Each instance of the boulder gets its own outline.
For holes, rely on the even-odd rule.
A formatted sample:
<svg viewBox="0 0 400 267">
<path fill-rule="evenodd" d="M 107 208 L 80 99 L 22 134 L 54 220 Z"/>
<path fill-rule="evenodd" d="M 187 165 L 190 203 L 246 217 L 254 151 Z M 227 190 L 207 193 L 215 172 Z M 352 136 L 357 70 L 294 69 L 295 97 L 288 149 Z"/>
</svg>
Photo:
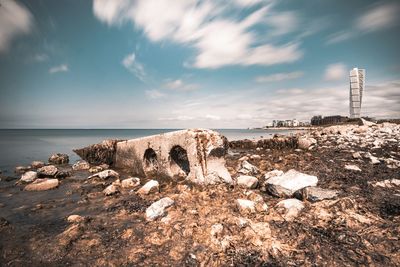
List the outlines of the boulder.
<svg viewBox="0 0 400 267">
<path fill-rule="evenodd" d="M 247 188 L 252 189 L 256 188 L 258 184 L 258 180 L 257 178 L 253 176 L 242 175 L 237 178 L 237 184 L 240 186 L 246 187 Z"/>
<path fill-rule="evenodd" d="M 305 206 L 303 202 L 297 199 L 287 199 L 281 201 L 277 203 L 276 207 L 278 212 L 282 214 L 285 220 L 290 221 L 297 217 L 300 212 Z"/>
<path fill-rule="evenodd" d="M 72 169 L 75 170 L 88 170 L 90 169 L 90 165 L 87 161 L 83 160 L 81 160 L 77 161 L 77 162 L 73 164 Z"/>
<path fill-rule="evenodd" d="M 307 200 L 311 202 L 315 202 L 327 199 L 332 199 L 336 198 L 339 193 L 339 191 L 335 190 L 325 189 L 317 187 L 307 187 L 302 189 L 295 192 L 295 197 L 300 199 L 303 200 Z"/>
<path fill-rule="evenodd" d="M 275 176 L 270 178 L 265 181 L 267 191 L 273 195 L 278 197 L 282 196 L 291 197 L 296 191 L 306 187 L 312 186 L 316 186 L 318 182 L 318 178 L 315 176 L 308 175 L 297 171 L 292 169 L 284 174 L 279 176 Z"/>
<path fill-rule="evenodd" d="M 88 177 L 88 179 L 90 179 L 96 177 L 103 179 L 114 178 L 119 178 L 119 173 L 113 170 L 105 170 L 98 173 L 96 173 Z"/>
<path fill-rule="evenodd" d="M 165 212 L 166 209 L 174 204 L 174 202 L 171 198 L 167 197 L 165 197 L 155 202 L 149 207 L 146 210 L 146 218 L 151 221 L 156 219 L 165 215 L 166 211 Z"/>
<path fill-rule="evenodd" d="M 108 186 L 103 190 L 103 193 L 107 196 L 113 195 L 119 192 L 118 186 L 114 185 L 116 184 L 112 184 Z"/>
<path fill-rule="evenodd" d="M 40 168 L 37 170 L 39 178 L 40 177 L 55 177 L 58 172 L 58 168 L 53 165 L 47 165 L 49 166 L 45 166 L 41 168 Z"/>
<path fill-rule="evenodd" d="M 298 142 L 298 147 L 301 149 L 308 149 L 314 144 L 317 142 L 316 139 L 308 137 L 299 137 Z"/>
<path fill-rule="evenodd" d="M 58 179 L 53 179 L 46 178 L 42 179 L 37 179 L 30 184 L 27 185 L 24 190 L 29 191 L 40 191 L 49 190 L 58 187 L 59 183 Z"/>
<path fill-rule="evenodd" d="M 68 164 L 69 162 L 69 156 L 66 154 L 59 153 L 51 155 L 48 161 L 51 164 L 57 164 L 55 165 Z"/>
<path fill-rule="evenodd" d="M 32 161 L 31 163 L 31 167 L 34 169 L 38 169 L 45 166 L 45 163 L 42 161 Z"/>
<path fill-rule="evenodd" d="M 245 213 L 243 214 L 251 213 L 255 213 L 256 211 L 256 203 L 250 200 L 242 199 L 237 199 L 236 202 L 238 208 L 240 213 Z"/>
<path fill-rule="evenodd" d="M 29 183 L 32 182 L 37 179 L 38 175 L 37 176 L 37 172 L 33 171 L 29 171 L 25 173 L 21 176 L 20 181 L 25 183 Z"/>
<path fill-rule="evenodd" d="M 150 194 L 151 193 L 155 193 L 159 191 L 159 185 L 158 181 L 154 180 L 150 180 L 142 187 L 138 190 L 138 193 L 144 195 Z"/>
<path fill-rule="evenodd" d="M 136 177 L 132 177 L 122 180 L 121 185 L 122 188 L 129 189 L 138 187 L 140 184 L 140 179 Z"/>
<path fill-rule="evenodd" d="M 249 163 L 249 162 L 245 160 L 241 162 L 239 171 L 238 172 L 245 175 L 255 175 L 259 174 L 259 169 L 255 166 Z"/>
<path fill-rule="evenodd" d="M 354 171 L 360 171 L 361 173 L 361 169 L 356 165 L 351 165 L 352 164 L 348 165 L 345 165 L 345 169 L 347 170 Z"/>
</svg>

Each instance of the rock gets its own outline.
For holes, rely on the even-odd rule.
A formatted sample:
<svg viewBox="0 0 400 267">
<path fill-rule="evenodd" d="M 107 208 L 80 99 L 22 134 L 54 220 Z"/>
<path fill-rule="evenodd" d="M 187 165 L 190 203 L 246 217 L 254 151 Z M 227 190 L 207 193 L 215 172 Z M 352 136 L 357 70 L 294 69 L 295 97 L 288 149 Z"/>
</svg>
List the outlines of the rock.
<svg viewBox="0 0 400 267">
<path fill-rule="evenodd" d="M 149 207 L 146 210 L 146 218 L 151 221 L 156 219 L 160 217 L 165 215 L 166 212 L 165 209 L 173 205 L 175 203 L 174 202 L 171 198 L 167 197 L 165 197 L 155 202 Z"/>
<path fill-rule="evenodd" d="M 140 179 L 135 177 L 132 177 L 122 180 L 121 185 L 121 187 L 126 189 L 135 188 L 139 186 L 140 184 Z"/>
<path fill-rule="evenodd" d="M 212 238 L 218 238 L 222 236 L 223 230 L 224 228 L 222 224 L 218 223 L 219 224 L 215 224 L 211 226 L 210 234 Z"/>
<path fill-rule="evenodd" d="M 58 170 L 58 168 L 53 165 L 47 165 L 49 166 L 45 166 L 41 168 L 40 168 L 37 170 L 39 178 L 40 177 L 53 177 L 57 174 Z"/>
<path fill-rule="evenodd" d="M 360 153 L 358 152 L 356 152 L 352 154 L 352 157 L 355 159 L 361 159 L 362 157 Z"/>
<path fill-rule="evenodd" d="M 290 221 L 297 217 L 300 212 L 305 206 L 303 202 L 297 199 L 288 199 L 278 202 L 276 206 L 277 210 L 277 211 L 281 213 L 285 219 L 285 220 Z"/>
<path fill-rule="evenodd" d="M 345 169 L 347 170 L 356 171 L 360 171 L 361 173 L 361 169 L 356 165 L 345 165 Z"/>
<path fill-rule="evenodd" d="M 249 163 L 249 162 L 245 160 L 241 162 L 241 167 L 238 172 L 245 175 L 257 175 L 259 172 L 258 168 L 255 166 Z"/>
<path fill-rule="evenodd" d="M 101 166 L 95 166 L 91 167 L 88 171 L 91 173 L 96 173 L 100 172 L 104 170 Z M 106 170 L 108 168 L 107 166 Z"/>
<path fill-rule="evenodd" d="M 372 184 L 373 187 L 377 187 L 378 185 L 378 187 L 391 188 L 394 186 L 400 186 L 400 179 L 392 179 L 390 180 L 386 180 L 377 182 L 374 184 Z"/>
<path fill-rule="evenodd" d="M 90 169 L 90 165 L 87 161 L 83 160 L 81 160 L 77 161 L 77 162 L 73 164 L 72 169 L 75 170 L 86 170 Z"/>
<path fill-rule="evenodd" d="M 257 178 L 253 176 L 242 175 L 237 178 L 237 183 L 239 186 L 243 186 L 247 188 L 252 189 L 256 188 L 258 184 L 258 180 Z"/>
<path fill-rule="evenodd" d="M 317 187 L 307 187 L 302 189 L 295 192 L 295 197 L 300 199 L 303 200 L 307 200 L 311 202 L 322 201 L 320 200 L 328 199 L 332 199 L 336 198 L 339 193 L 339 191 L 334 190 L 324 189 Z"/>
<path fill-rule="evenodd" d="M 369 121 L 366 120 L 362 118 L 360 118 L 360 125 L 371 126 L 377 125 L 376 124 L 376 123 Z"/>
<path fill-rule="evenodd" d="M 255 154 L 251 156 L 250 159 L 255 160 L 260 160 L 261 158 L 261 156 L 256 154 Z"/>
<path fill-rule="evenodd" d="M 154 180 L 150 180 L 142 187 L 138 190 L 138 193 L 144 195 L 150 194 L 151 193 L 155 193 L 159 191 L 159 185 L 158 181 Z"/>
<path fill-rule="evenodd" d="M 240 212 L 245 214 L 248 213 L 255 213 L 256 211 L 256 203 L 252 201 L 244 199 L 237 199 L 236 202 L 238 208 Z"/>
<path fill-rule="evenodd" d="M 69 162 L 69 156 L 66 154 L 57 153 L 57 154 L 52 154 L 48 160 L 49 163 L 52 164 L 60 165 L 61 164 L 68 164 Z"/>
<path fill-rule="evenodd" d="M 27 185 L 24 190 L 29 191 L 40 191 L 49 190 L 58 187 L 59 183 L 58 179 L 53 179 L 46 178 L 42 179 L 37 179 L 30 184 Z"/>
<path fill-rule="evenodd" d="M 37 179 L 38 175 L 37 176 L 37 172 L 33 171 L 29 171 L 25 173 L 21 176 L 20 181 L 25 183 L 29 183 L 32 182 Z"/>
<path fill-rule="evenodd" d="M 22 174 L 30 170 L 31 169 L 30 166 L 26 167 L 27 166 L 19 166 L 15 167 L 15 173 L 18 174 Z"/>
<path fill-rule="evenodd" d="M 264 239 L 269 239 L 267 238 L 271 237 L 271 230 L 268 222 L 258 222 L 254 223 L 251 223 L 250 226 L 251 228 L 258 236 L 263 238 Z"/>
<path fill-rule="evenodd" d="M 54 177 L 56 178 L 63 179 L 72 175 L 71 174 L 69 171 L 64 171 L 58 170 L 58 171 Z"/>
<path fill-rule="evenodd" d="M 316 139 L 307 137 L 300 137 L 298 140 L 298 147 L 301 149 L 309 149 L 312 145 L 317 143 Z"/>
<path fill-rule="evenodd" d="M 96 173 L 88 177 L 88 179 L 90 179 L 96 177 L 103 179 L 114 178 L 119 178 L 119 173 L 113 170 L 105 170 L 98 173 Z"/>
<path fill-rule="evenodd" d="M 82 222 L 84 221 L 84 217 L 80 216 L 81 215 L 77 215 L 73 214 L 75 215 L 71 215 L 67 217 L 67 221 L 70 223 L 77 223 Z"/>
<path fill-rule="evenodd" d="M 279 176 L 283 175 L 284 173 L 283 171 L 279 170 L 274 170 L 269 172 L 268 172 L 264 175 L 264 179 L 266 180 L 272 177 Z"/>
<path fill-rule="evenodd" d="M 369 158 L 371 162 L 371 164 L 375 165 L 380 163 L 379 159 L 377 157 L 370 155 L 369 154 Z"/>
<path fill-rule="evenodd" d="M 107 196 L 113 195 L 119 192 L 118 186 L 114 185 L 116 184 L 112 184 L 108 186 L 103 190 L 103 193 Z"/>
<path fill-rule="evenodd" d="M 31 167 L 34 169 L 38 169 L 45 166 L 45 163 L 41 161 L 35 161 L 31 162 Z"/>
<path fill-rule="evenodd" d="M 315 176 L 308 175 L 297 171 L 292 169 L 282 175 L 269 178 L 265 183 L 267 188 L 267 191 L 273 195 L 278 197 L 283 196 L 291 197 L 295 191 L 296 191 L 309 186 L 316 186 L 318 182 L 318 178 Z"/>
</svg>

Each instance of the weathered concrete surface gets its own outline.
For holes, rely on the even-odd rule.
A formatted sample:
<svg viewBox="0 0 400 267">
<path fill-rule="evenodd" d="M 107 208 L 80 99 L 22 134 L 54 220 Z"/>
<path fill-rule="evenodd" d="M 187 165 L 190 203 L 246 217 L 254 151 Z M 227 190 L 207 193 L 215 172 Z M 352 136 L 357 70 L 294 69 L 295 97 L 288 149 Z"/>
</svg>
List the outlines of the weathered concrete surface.
<svg viewBox="0 0 400 267">
<path fill-rule="evenodd" d="M 183 178 L 198 183 L 206 184 L 208 180 L 207 176 L 211 174 L 219 176 L 225 182 L 232 183 L 231 177 L 225 166 L 224 156 L 228 148 L 228 143 L 227 139 L 215 131 L 204 129 L 189 129 L 124 141 L 107 141 L 97 145 L 93 145 L 85 148 L 74 150 L 80 157 L 91 163 L 103 163 L 112 164 L 117 168 L 125 169 L 134 175 L 143 176 L 172 177 Z"/>
</svg>

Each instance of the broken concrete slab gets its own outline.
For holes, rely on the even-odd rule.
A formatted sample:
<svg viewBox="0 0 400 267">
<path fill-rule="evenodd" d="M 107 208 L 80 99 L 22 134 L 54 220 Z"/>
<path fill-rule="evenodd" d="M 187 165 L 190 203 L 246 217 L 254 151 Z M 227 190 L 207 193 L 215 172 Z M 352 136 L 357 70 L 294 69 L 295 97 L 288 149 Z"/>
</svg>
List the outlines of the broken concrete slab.
<svg viewBox="0 0 400 267">
<path fill-rule="evenodd" d="M 305 174 L 292 169 L 282 175 L 272 177 L 265 181 L 266 187 L 268 192 L 275 196 L 281 197 L 282 196 L 291 197 L 296 191 L 306 187 L 312 186 L 316 186 L 318 182 L 318 178 L 315 176 Z"/>
<path fill-rule="evenodd" d="M 82 158 L 93 164 L 99 164 L 103 163 L 112 164 L 116 167 L 128 170 L 133 175 L 184 178 L 193 182 L 205 184 L 207 175 L 214 173 L 218 175 L 224 182 L 232 183 L 231 177 L 225 166 L 225 161 L 224 156 L 227 152 L 228 148 L 228 142 L 226 138 L 220 134 L 214 131 L 205 129 L 189 129 L 129 140 L 126 141 L 112 140 L 103 141 L 103 143 L 80 149 L 73 150 Z"/>
</svg>

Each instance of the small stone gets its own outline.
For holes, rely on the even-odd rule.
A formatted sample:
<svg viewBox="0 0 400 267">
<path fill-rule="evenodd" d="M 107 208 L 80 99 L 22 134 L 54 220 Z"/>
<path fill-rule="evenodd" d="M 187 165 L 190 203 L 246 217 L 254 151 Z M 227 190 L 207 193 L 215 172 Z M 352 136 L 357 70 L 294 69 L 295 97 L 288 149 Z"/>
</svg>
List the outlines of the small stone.
<svg viewBox="0 0 400 267">
<path fill-rule="evenodd" d="M 164 210 L 166 209 L 174 204 L 174 202 L 171 198 L 167 197 L 165 197 L 155 202 L 149 207 L 146 210 L 146 218 L 151 221 L 156 219 L 165 215 L 166 211 Z"/>
<path fill-rule="evenodd" d="M 238 208 L 241 213 L 255 213 L 256 211 L 256 203 L 252 201 L 244 199 L 237 199 L 236 202 Z"/>
<path fill-rule="evenodd" d="M 115 178 L 119 178 L 119 173 L 113 170 L 105 170 L 98 173 L 96 173 L 88 177 L 88 179 L 96 177 L 98 177 L 102 179 Z"/>
<path fill-rule="evenodd" d="M 252 189 L 256 188 L 258 183 L 258 179 L 257 178 L 253 176 L 242 175 L 237 178 L 237 183 L 239 186 L 243 186 L 247 188 Z"/>
<path fill-rule="evenodd" d="M 271 238 L 271 230 L 269 224 L 270 223 L 264 222 L 257 222 L 255 223 L 251 223 L 250 226 L 253 231 L 260 237 L 263 239 L 268 239 L 270 236 Z"/>
<path fill-rule="evenodd" d="M 58 179 L 53 179 L 46 178 L 42 179 L 37 179 L 30 184 L 27 185 L 24 190 L 29 191 L 40 191 L 49 190 L 58 187 L 59 183 Z"/>
<path fill-rule="evenodd" d="M 260 160 L 261 158 L 261 156 L 256 154 L 253 155 L 249 158 L 252 160 Z"/>
<path fill-rule="evenodd" d="M 294 195 L 298 198 L 302 200 L 307 200 L 311 202 L 314 202 L 323 200 L 328 199 L 332 199 L 336 198 L 339 193 L 339 191 L 320 188 L 318 187 L 307 187 L 297 191 L 296 191 Z"/>
<path fill-rule="evenodd" d="M 360 171 L 361 173 L 361 169 L 356 165 L 345 165 L 345 169 L 347 170 L 356 171 Z"/>
<path fill-rule="evenodd" d="M 29 183 L 32 182 L 37 179 L 38 175 L 37 177 L 37 172 L 33 171 L 29 171 L 25 173 L 21 176 L 21 177 L 20 181 L 25 183 Z"/>
<path fill-rule="evenodd" d="M 91 173 L 97 173 L 103 171 L 103 168 L 99 166 L 95 166 L 91 167 L 88 171 Z"/>
<path fill-rule="evenodd" d="M 218 223 L 219 224 L 215 224 L 211 226 L 210 234 L 212 238 L 217 238 L 221 236 L 224 228 L 222 224 Z"/>
<path fill-rule="evenodd" d="M 83 217 L 79 215 L 74 215 L 76 214 L 68 216 L 67 221 L 70 223 L 77 223 L 82 222 L 84 221 L 84 217 Z"/>
<path fill-rule="evenodd" d="M 112 184 L 108 186 L 103 190 L 103 193 L 107 196 L 113 195 L 119 192 L 118 187 L 116 185 Z"/>
<path fill-rule="evenodd" d="M 377 157 L 370 155 L 369 157 L 371 161 L 371 164 L 375 165 L 380 163 L 379 159 Z"/>
<path fill-rule="evenodd" d="M 63 179 L 72 175 L 71 174 L 69 171 L 61 171 L 59 170 L 54 177 L 56 178 Z"/>
<path fill-rule="evenodd" d="M 297 199 L 287 199 L 281 201 L 277 203 L 276 207 L 278 211 L 282 213 L 284 217 L 287 221 L 290 221 L 297 217 L 300 212 L 305 206 L 303 202 Z"/>
<path fill-rule="evenodd" d="M 352 154 L 352 157 L 355 159 L 361 159 L 362 157 L 360 153 L 358 152 L 356 152 Z"/>
<path fill-rule="evenodd" d="M 121 184 L 122 188 L 128 189 L 131 188 L 135 188 L 139 186 L 140 184 L 140 179 L 136 177 L 132 177 L 122 180 Z"/>
<path fill-rule="evenodd" d="M 38 176 L 41 177 L 53 177 L 57 174 L 58 170 L 58 168 L 53 165 L 49 165 L 38 169 Z"/>
<path fill-rule="evenodd" d="M 31 162 L 31 167 L 34 169 L 38 169 L 45 166 L 45 163 L 41 161 L 35 161 Z"/>
<path fill-rule="evenodd" d="M 259 173 L 259 169 L 255 166 L 251 164 L 247 161 L 246 160 L 242 162 L 241 163 L 241 167 L 238 172 L 245 175 L 257 175 Z"/>
<path fill-rule="evenodd" d="M 90 165 L 87 161 L 83 160 L 81 160 L 77 161 L 77 162 L 73 164 L 72 169 L 75 170 L 86 170 L 90 169 Z"/>
<path fill-rule="evenodd" d="M 150 194 L 151 193 L 155 193 L 159 191 L 159 185 L 158 181 L 154 180 L 150 180 L 142 187 L 138 190 L 138 193 L 144 195 Z"/>
<path fill-rule="evenodd" d="M 52 164 L 60 165 L 61 164 L 68 164 L 69 162 L 69 156 L 66 154 L 57 153 L 57 154 L 52 154 L 48 160 L 49 163 Z"/>
</svg>

